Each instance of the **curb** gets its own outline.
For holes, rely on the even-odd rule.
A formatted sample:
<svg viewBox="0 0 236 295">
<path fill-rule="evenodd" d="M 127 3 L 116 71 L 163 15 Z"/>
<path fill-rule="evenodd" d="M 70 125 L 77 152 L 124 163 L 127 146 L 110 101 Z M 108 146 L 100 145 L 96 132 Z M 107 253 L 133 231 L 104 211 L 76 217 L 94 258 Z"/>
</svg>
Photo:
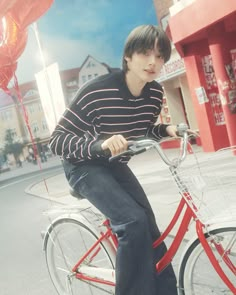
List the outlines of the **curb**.
<svg viewBox="0 0 236 295">
<path fill-rule="evenodd" d="M 57 165 L 50 167 L 45 168 L 42 170 L 40 170 L 28 172 L 21 174 L 11 177 L 10 176 L 7 178 L 3 180 L 0 180 L 0 186 L 7 183 L 11 182 L 18 179 L 20 177 L 32 175 L 31 176 L 38 174 L 42 172 L 50 172 L 48 171 L 55 169 L 63 167 L 59 164 Z"/>
<path fill-rule="evenodd" d="M 73 198 L 70 194 L 69 192 L 69 188 L 66 187 L 64 190 L 59 191 L 55 193 L 52 187 L 51 190 L 48 186 L 50 185 L 50 180 L 54 178 L 63 174 L 64 173 L 56 173 L 56 174 L 46 177 L 43 179 L 32 183 L 27 187 L 24 189 L 25 193 L 29 195 L 47 200 L 50 202 L 55 202 L 63 205 L 67 205 L 71 203 L 73 203 Z M 40 189 L 35 186 L 41 187 L 39 186 L 44 187 L 44 181 L 45 183 L 45 191 L 41 191 Z M 37 193 L 38 188 L 39 190 Z M 46 182 L 48 181 L 49 183 Z M 33 188 L 36 187 L 35 189 Z"/>
</svg>

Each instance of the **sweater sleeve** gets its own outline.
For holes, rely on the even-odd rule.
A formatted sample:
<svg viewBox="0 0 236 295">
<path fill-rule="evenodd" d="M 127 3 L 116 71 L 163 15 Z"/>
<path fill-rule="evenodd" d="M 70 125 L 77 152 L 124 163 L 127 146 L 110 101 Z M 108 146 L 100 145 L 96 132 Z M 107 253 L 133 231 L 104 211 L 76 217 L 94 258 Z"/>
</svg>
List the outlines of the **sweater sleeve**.
<svg viewBox="0 0 236 295">
<path fill-rule="evenodd" d="M 54 154 L 58 155 L 68 160 L 73 159 L 71 160 L 90 159 L 100 157 L 101 154 L 102 156 L 101 143 L 98 138 L 99 134 L 96 129 L 96 126 L 92 123 L 95 115 L 96 110 L 90 110 L 86 107 L 89 103 L 88 100 L 89 94 L 84 92 L 85 91 L 80 91 L 76 96 L 70 107 L 66 109 L 55 129 L 51 136 L 49 143 L 50 148 Z"/>
<path fill-rule="evenodd" d="M 154 124 L 150 126 L 149 130 L 148 131 L 147 136 L 149 137 L 156 138 L 154 139 L 160 140 L 164 137 L 168 137 L 169 136 L 167 132 L 166 133 L 166 128 L 170 125 L 168 124 L 164 124 L 160 123 L 155 125 Z"/>
<path fill-rule="evenodd" d="M 147 136 L 150 137 L 160 140 L 164 137 L 168 137 L 169 136 L 167 132 L 166 133 L 166 129 L 169 125 L 170 124 L 157 123 L 159 124 L 156 123 L 161 112 L 163 99 L 163 89 L 159 83 L 155 82 L 153 82 L 153 85 L 155 85 L 156 91 L 155 95 L 157 99 L 155 100 L 156 102 L 158 111 L 155 112 L 153 116 L 153 120 L 147 132 Z"/>
</svg>

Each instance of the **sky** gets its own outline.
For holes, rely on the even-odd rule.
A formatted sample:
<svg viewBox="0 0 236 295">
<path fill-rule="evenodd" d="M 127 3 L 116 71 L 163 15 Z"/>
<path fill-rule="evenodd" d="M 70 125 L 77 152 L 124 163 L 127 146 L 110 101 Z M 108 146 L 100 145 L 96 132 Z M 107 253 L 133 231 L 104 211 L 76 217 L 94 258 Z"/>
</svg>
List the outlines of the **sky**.
<svg viewBox="0 0 236 295">
<path fill-rule="evenodd" d="M 43 48 L 44 59 L 47 65 L 56 62 L 59 64 L 59 70 L 63 70 L 73 68 L 80 67 L 87 56 L 91 55 L 100 62 L 104 62 L 111 67 L 121 67 L 121 62 L 125 40 L 130 31 L 135 27 L 142 24 L 157 24 L 157 19 L 154 7 L 153 0 L 57 0 L 54 1 L 51 7 L 41 18 L 37 20 L 37 25 L 41 44 Z M 36 79 L 34 74 L 43 69 L 43 64 L 40 56 L 39 49 L 33 26 L 28 26 L 28 41 L 25 50 L 18 60 L 18 65 L 16 74 L 20 84 Z"/>
</svg>

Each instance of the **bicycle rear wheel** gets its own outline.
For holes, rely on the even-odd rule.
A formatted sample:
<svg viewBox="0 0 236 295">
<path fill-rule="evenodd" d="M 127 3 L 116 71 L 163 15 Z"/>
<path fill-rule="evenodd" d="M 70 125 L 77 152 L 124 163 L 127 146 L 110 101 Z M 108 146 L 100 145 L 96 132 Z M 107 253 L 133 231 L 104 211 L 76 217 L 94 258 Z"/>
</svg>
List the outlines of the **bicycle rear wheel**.
<svg viewBox="0 0 236 295">
<path fill-rule="evenodd" d="M 52 281 L 59 295 L 87 295 L 114 294 L 114 287 L 79 279 L 75 277 L 75 273 L 72 272 L 72 269 L 79 260 L 98 239 L 97 235 L 87 226 L 81 222 L 70 218 L 62 218 L 53 223 L 49 229 L 45 238 L 45 253 L 48 270 Z M 100 251 L 93 251 L 88 258 L 84 261 L 85 266 L 102 267 L 112 269 L 114 269 L 114 263 L 112 258 L 109 254 L 104 245 L 101 242 L 96 249 Z"/>
<path fill-rule="evenodd" d="M 198 238 L 191 246 L 186 253 L 181 264 L 179 276 L 179 291 L 181 295 L 208 295 L 212 294 L 216 295 L 229 294 L 233 294 L 223 282 L 211 264 L 209 259 L 206 254 Z M 232 273 L 224 262 L 222 258 L 216 250 L 213 245 L 210 241 L 212 236 L 218 238 L 220 242 L 223 246 L 225 251 L 229 251 L 230 252 L 229 256 L 235 267 L 236 265 L 236 227 L 231 227 L 227 228 L 220 228 L 212 231 L 206 234 L 207 240 L 220 264 L 225 273 L 235 285 L 236 280 L 236 276 Z"/>
</svg>

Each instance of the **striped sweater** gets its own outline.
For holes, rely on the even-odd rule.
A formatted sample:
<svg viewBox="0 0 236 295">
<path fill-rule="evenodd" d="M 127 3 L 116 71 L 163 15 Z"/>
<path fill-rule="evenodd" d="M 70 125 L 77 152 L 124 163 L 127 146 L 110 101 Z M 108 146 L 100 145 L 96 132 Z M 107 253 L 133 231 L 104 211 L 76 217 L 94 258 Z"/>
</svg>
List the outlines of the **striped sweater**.
<svg viewBox="0 0 236 295">
<path fill-rule="evenodd" d="M 163 93 L 162 87 L 155 81 L 146 84 L 140 96 L 135 98 L 129 90 L 125 81 L 125 75 L 123 71 L 116 72 L 101 76 L 85 84 L 77 93 L 70 106 L 65 111 L 51 136 L 49 145 L 53 153 L 74 164 L 89 160 L 107 158 L 107 156 L 101 149 L 101 142 L 115 134 L 121 134 L 128 140 L 133 140 L 145 137 L 153 137 L 158 140 L 167 135 L 166 130 L 167 124 L 155 124 L 161 110 Z M 119 160 L 126 163 L 129 159 L 126 156 Z"/>
</svg>

